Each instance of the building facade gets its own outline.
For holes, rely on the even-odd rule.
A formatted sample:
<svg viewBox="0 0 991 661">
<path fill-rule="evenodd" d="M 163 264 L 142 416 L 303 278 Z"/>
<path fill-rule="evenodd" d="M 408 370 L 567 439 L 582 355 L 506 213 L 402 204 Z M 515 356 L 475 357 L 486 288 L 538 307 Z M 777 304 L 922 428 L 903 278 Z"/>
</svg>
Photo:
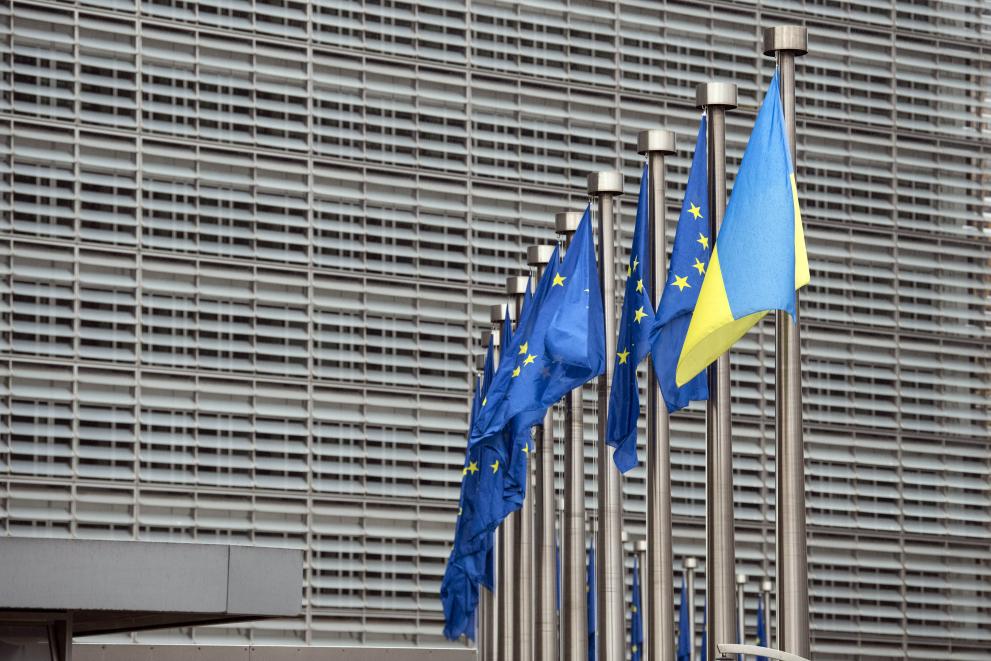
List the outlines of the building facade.
<svg viewBox="0 0 991 661">
<path fill-rule="evenodd" d="M 799 22 L 810 29 L 810 53 L 798 61 L 798 166 L 814 281 L 803 298 L 805 425 L 814 658 L 988 658 L 991 635 L 991 178 L 991 11 L 982 0 L 918 2 L 653 1 L 341 0 L 11 0 L 0 12 L 0 535 L 241 543 L 305 549 L 302 619 L 136 634 L 141 642 L 443 645 L 438 586 L 453 533 L 472 369 L 490 304 L 501 301 L 506 276 L 520 274 L 527 245 L 553 240 L 553 213 L 583 208 L 588 171 L 621 168 L 628 177 L 616 258 L 630 238 L 639 168 L 636 132 L 662 126 L 678 132 L 680 153 L 669 161 L 668 218 L 678 209 L 696 128 L 695 86 L 712 78 L 738 83 L 741 107 L 728 114 L 730 173 L 734 172 L 774 63 L 759 52 L 762 26 Z M 753 580 L 747 602 L 752 623 L 759 577 L 774 574 L 773 329 L 764 323 L 732 352 L 738 564 Z M 676 561 L 704 554 L 704 464 L 701 408 L 694 408 L 672 419 Z M 645 534 L 643 468 L 624 478 L 627 527 L 633 538 Z M 589 507 L 594 507 L 594 400 L 587 392 L 586 447 Z"/>
</svg>

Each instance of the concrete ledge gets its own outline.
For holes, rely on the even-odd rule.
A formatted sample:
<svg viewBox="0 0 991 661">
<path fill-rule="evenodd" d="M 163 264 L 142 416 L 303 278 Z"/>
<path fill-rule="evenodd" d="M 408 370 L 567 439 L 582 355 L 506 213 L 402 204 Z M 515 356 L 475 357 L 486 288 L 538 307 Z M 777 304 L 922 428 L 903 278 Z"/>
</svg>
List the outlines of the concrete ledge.
<svg viewBox="0 0 991 661">
<path fill-rule="evenodd" d="M 477 661 L 477 652 L 473 649 L 435 649 L 403 647 L 380 648 L 358 647 L 204 646 L 182 645 L 101 645 L 76 643 L 72 649 L 73 661 L 181 661 L 187 659 L 191 661 L 427 661 Z"/>
<path fill-rule="evenodd" d="M 220 545 L 44 539 L 0 538 L 0 619 L 25 620 L 32 613 L 62 613 L 71 618 L 73 635 L 81 635 L 297 615 L 301 610 L 302 552 L 294 550 Z"/>
</svg>

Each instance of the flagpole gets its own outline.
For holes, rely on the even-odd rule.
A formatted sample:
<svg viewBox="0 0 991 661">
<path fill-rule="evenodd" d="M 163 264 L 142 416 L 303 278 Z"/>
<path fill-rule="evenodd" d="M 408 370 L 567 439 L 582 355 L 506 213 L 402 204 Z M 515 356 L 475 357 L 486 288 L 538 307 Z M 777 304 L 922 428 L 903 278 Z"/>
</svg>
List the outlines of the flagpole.
<svg viewBox="0 0 991 661">
<path fill-rule="evenodd" d="M 477 655 L 481 661 L 492 658 L 489 654 L 489 646 L 494 645 L 495 606 L 494 596 L 493 592 L 483 587 L 480 587 L 478 614 L 479 629 L 476 644 Z M 484 372 L 485 352 L 475 356 L 475 381 L 479 380 Z M 493 335 L 493 360 L 498 361 L 499 343 L 499 335 L 488 331 L 483 334 L 482 345 L 486 346 L 485 335 Z M 493 535 L 493 557 L 498 558 L 498 530 Z M 493 585 L 498 583 L 498 573 L 496 573 Z"/>
<path fill-rule="evenodd" d="M 806 658 L 810 656 L 808 580 L 805 495 L 805 475 L 802 418 L 801 369 L 798 292 L 796 292 L 795 320 L 791 320 L 786 312 L 775 312 L 776 345 L 775 358 L 775 418 L 777 474 L 776 505 L 776 555 L 778 583 L 778 649 Z M 785 126 L 794 167 L 797 172 L 795 108 L 795 57 L 807 53 L 807 29 L 799 26 L 777 26 L 764 29 L 763 36 L 764 55 L 776 56 Z"/>
<path fill-rule="evenodd" d="M 729 355 L 727 351 L 708 369 L 709 397 L 706 408 L 706 589 L 708 611 L 707 660 L 712 661 L 718 657 L 717 644 L 734 642 L 733 624 L 735 617 L 733 487 L 730 418 L 730 372 Z M 697 87 L 696 102 L 698 107 L 706 109 L 708 120 L 707 142 L 710 251 L 715 247 L 726 204 L 725 143 L 725 113 L 738 105 L 736 84 L 712 82 Z"/>
<path fill-rule="evenodd" d="M 738 630 L 736 643 L 746 644 L 745 625 L 745 587 L 747 578 L 744 573 L 736 573 L 737 597 L 737 628 Z M 741 659 L 744 657 L 741 654 Z"/>
<path fill-rule="evenodd" d="M 773 586 L 772 582 L 768 580 L 764 580 L 761 585 L 763 595 L 764 623 L 763 622 L 765 646 L 771 646 L 771 619 L 770 598 Z"/>
<path fill-rule="evenodd" d="M 519 602 L 523 584 L 520 579 L 518 559 L 521 530 L 521 512 L 518 510 L 505 518 L 501 526 L 501 550 L 499 572 L 501 582 L 497 594 L 499 605 L 498 629 L 500 642 L 498 659 L 508 661 L 526 661 L 515 654 L 518 635 Z M 512 276 L 507 279 L 507 291 L 517 320 L 529 280 L 526 276 Z"/>
<path fill-rule="evenodd" d="M 695 605 L 695 573 L 697 566 L 697 559 L 694 557 L 689 557 L 684 559 L 684 566 L 686 574 L 686 588 L 688 604 L 690 629 L 689 636 L 690 661 L 695 661 L 696 657 Z"/>
<path fill-rule="evenodd" d="M 599 211 L 599 233 L 598 256 L 605 322 L 606 366 L 604 374 L 598 379 L 598 471 L 599 475 L 598 502 L 597 586 L 599 601 L 597 612 L 597 659 L 610 660 L 625 658 L 625 616 L 623 562 L 621 539 L 622 517 L 622 499 L 620 474 L 612 462 L 613 449 L 606 444 L 608 399 L 616 352 L 615 252 L 613 198 L 623 193 L 623 174 L 617 171 L 589 173 L 587 181 L 588 194 L 598 197 Z"/>
<path fill-rule="evenodd" d="M 583 388 L 575 388 L 564 399 L 565 420 L 564 431 L 564 524 L 562 538 L 562 635 L 563 661 L 586 661 L 588 644 L 587 599 L 585 588 L 586 560 L 585 481 L 583 395 Z M 571 238 L 577 229 L 583 215 L 579 212 L 560 212 L 555 215 L 556 232 L 564 237 L 565 248 L 569 247 Z"/>
<path fill-rule="evenodd" d="M 535 576 L 537 586 L 534 630 L 535 660 L 540 661 L 558 661 L 555 613 L 556 595 L 555 521 L 554 448 L 554 406 L 550 405 L 546 412 L 542 426 L 536 428 L 536 486 L 533 503 L 536 515 L 535 524 L 536 561 Z M 535 269 L 539 280 L 554 252 L 554 245 L 538 245 L 529 247 L 527 251 L 527 264 Z"/>
<path fill-rule="evenodd" d="M 641 595 L 641 605 L 640 603 L 642 626 L 646 630 L 651 622 L 651 613 L 655 611 L 654 605 L 650 604 L 643 596 L 644 579 L 643 578 L 649 555 L 651 544 L 645 539 L 636 541 L 635 550 L 639 558 Z M 641 647 L 641 660 L 646 661 L 653 661 L 652 650 L 660 649 L 652 644 L 650 632 L 645 630 Z M 660 638 L 660 640 L 674 641 L 672 621 L 671 632 L 671 637 L 666 639 Z M 663 648 L 671 647 L 673 654 L 674 646 L 662 643 Z M 658 658 L 663 654 L 659 651 Z M 673 607 L 671 614 L 673 618 Z"/>
<path fill-rule="evenodd" d="M 654 656 L 643 656 L 651 661 L 674 661 L 674 647 L 661 641 L 670 641 L 674 639 L 672 526 L 670 443 L 667 409 L 660 396 L 660 391 L 651 356 L 648 363 L 647 444 L 647 538 L 650 542 L 644 564 L 646 577 L 642 584 L 645 588 L 644 611 L 646 633 L 643 646 Z M 638 153 L 647 155 L 649 183 L 649 219 L 648 261 L 651 269 L 653 306 L 657 311 L 666 280 L 665 185 L 664 156 L 675 154 L 675 135 L 671 130 L 655 129 L 640 132 L 638 136 Z"/>
</svg>

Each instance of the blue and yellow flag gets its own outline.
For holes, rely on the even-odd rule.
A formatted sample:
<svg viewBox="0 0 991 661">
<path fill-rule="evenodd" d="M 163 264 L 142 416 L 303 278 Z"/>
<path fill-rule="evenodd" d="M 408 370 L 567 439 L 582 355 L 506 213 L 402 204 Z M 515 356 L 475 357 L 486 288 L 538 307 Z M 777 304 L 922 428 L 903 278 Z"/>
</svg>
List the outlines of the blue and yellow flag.
<svg viewBox="0 0 991 661">
<path fill-rule="evenodd" d="M 650 351 L 650 333 L 654 317 L 647 242 L 649 229 L 648 168 L 644 165 L 642 172 L 633 241 L 627 269 L 627 277 L 608 406 L 606 443 L 614 448 L 613 461 L 619 471 L 624 473 L 637 465 L 637 425 L 640 413 L 639 391 L 637 377 L 637 367 Z"/>
<path fill-rule="evenodd" d="M 539 282 L 532 301 L 521 316 L 512 344 L 504 347 L 506 359 L 502 361 L 473 426 L 469 441 L 472 445 L 501 432 L 511 421 L 523 427 L 541 423 L 546 410 L 568 392 L 604 372 L 604 320 L 589 210 L 587 208 L 563 263 L 556 248 Z"/>
<path fill-rule="evenodd" d="M 765 633 L 765 610 L 764 597 L 767 593 L 766 592 L 758 599 L 757 622 L 757 645 L 763 647 L 768 647 L 768 642 Z M 768 657 L 763 656 L 756 657 L 756 661 L 768 661 Z"/>
<path fill-rule="evenodd" d="M 595 661 L 596 657 L 596 624 L 597 620 L 596 567 L 594 540 L 591 540 L 589 546 L 587 560 L 586 582 L 587 604 L 588 661 Z"/>
<path fill-rule="evenodd" d="M 786 134 L 779 92 L 779 80 L 776 72 L 759 112 L 740 167 L 678 363 L 676 381 L 680 385 L 685 384 L 727 350 L 770 310 L 783 310 L 795 316 L 796 290 L 809 283 L 810 275 L 793 166 Z"/>
<path fill-rule="evenodd" d="M 643 641 L 643 629 L 641 607 L 640 570 L 638 562 L 638 556 L 634 554 L 633 565 L 631 607 L 631 620 L 630 631 L 631 653 L 631 661 L 641 661 L 642 657 Z"/>
<path fill-rule="evenodd" d="M 712 246 L 710 242 L 707 179 L 707 121 L 704 115 L 701 119 L 684 198 L 669 263 L 667 281 L 661 297 L 651 334 L 651 350 L 654 371 L 669 414 L 684 408 L 692 401 L 709 399 L 706 375 L 702 372 L 679 388 L 676 382 L 676 370 L 691 318 L 696 305 L 708 265 Z"/>
<path fill-rule="evenodd" d="M 687 580 L 684 574 L 682 574 L 682 582 L 680 594 L 678 636 L 676 656 L 676 661 L 692 661 L 691 639 L 692 615 L 689 610 L 687 590 L 686 586 Z"/>
</svg>

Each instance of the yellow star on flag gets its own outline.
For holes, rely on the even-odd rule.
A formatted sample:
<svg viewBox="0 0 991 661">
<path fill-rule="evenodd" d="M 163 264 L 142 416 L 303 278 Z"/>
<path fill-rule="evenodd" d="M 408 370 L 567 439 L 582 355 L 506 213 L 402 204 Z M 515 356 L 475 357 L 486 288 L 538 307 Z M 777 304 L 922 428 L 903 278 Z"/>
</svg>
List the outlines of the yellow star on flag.
<svg viewBox="0 0 991 661">
<path fill-rule="evenodd" d="M 643 291 L 643 280 L 639 279 L 636 286 L 636 292 L 638 293 L 642 293 Z"/>
<path fill-rule="evenodd" d="M 694 266 L 700 275 L 704 274 L 705 270 L 705 266 L 696 256 Z"/>
<path fill-rule="evenodd" d="M 699 206 L 692 202 L 690 202 L 690 207 L 688 212 L 692 214 L 696 220 L 702 218 L 701 210 Z"/>
<path fill-rule="evenodd" d="M 498 470 L 499 468 L 499 460 L 497 459 L 494 463 L 489 466 L 492 468 L 492 471 L 494 475 Z"/>
<path fill-rule="evenodd" d="M 566 276 L 561 276 L 559 273 L 554 276 L 552 286 L 561 286 L 563 287 Z"/>
<path fill-rule="evenodd" d="M 531 354 L 529 354 L 524 361 L 523 364 L 525 366 L 533 363 L 536 357 L 535 355 Z"/>
<path fill-rule="evenodd" d="M 523 452 L 528 455 L 530 450 L 529 449 L 528 443 L 525 443 L 522 449 Z"/>
<path fill-rule="evenodd" d="M 623 364 L 627 363 L 627 359 L 630 352 L 625 349 L 621 352 L 616 352 L 619 359 L 619 364 Z"/>
<path fill-rule="evenodd" d="M 523 344 L 519 345 L 519 355 L 524 355 L 527 353 L 528 349 L 528 342 L 524 342 Z"/>
<path fill-rule="evenodd" d="M 478 471 L 478 469 L 477 462 L 473 461 L 470 461 L 469 465 L 466 469 L 466 471 L 473 474 Z"/>
<path fill-rule="evenodd" d="M 701 233 L 699 233 L 699 238 L 695 242 L 702 244 L 703 249 L 708 249 L 708 238 Z"/>
<path fill-rule="evenodd" d="M 641 306 L 639 309 L 635 310 L 635 316 L 634 321 L 639 324 L 644 316 L 648 316 L 644 310 L 644 306 Z"/>
<path fill-rule="evenodd" d="M 517 377 L 520 375 L 521 369 L 518 365 L 513 371 L 512 373 L 512 377 Z"/>
<path fill-rule="evenodd" d="M 683 291 L 686 287 L 690 288 L 691 286 L 687 280 L 687 276 L 680 276 L 674 275 L 675 280 L 671 285 L 679 287 L 679 291 Z"/>
<path fill-rule="evenodd" d="M 487 403 L 487 398 L 486 396 L 483 400 L 482 404 L 484 407 Z"/>
<path fill-rule="evenodd" d="M 632 265 L 632 269 L 634 270 L 638 267 L 639 261 L 638 263 L 638 259 L 635 255 Z"/>
</svg>

